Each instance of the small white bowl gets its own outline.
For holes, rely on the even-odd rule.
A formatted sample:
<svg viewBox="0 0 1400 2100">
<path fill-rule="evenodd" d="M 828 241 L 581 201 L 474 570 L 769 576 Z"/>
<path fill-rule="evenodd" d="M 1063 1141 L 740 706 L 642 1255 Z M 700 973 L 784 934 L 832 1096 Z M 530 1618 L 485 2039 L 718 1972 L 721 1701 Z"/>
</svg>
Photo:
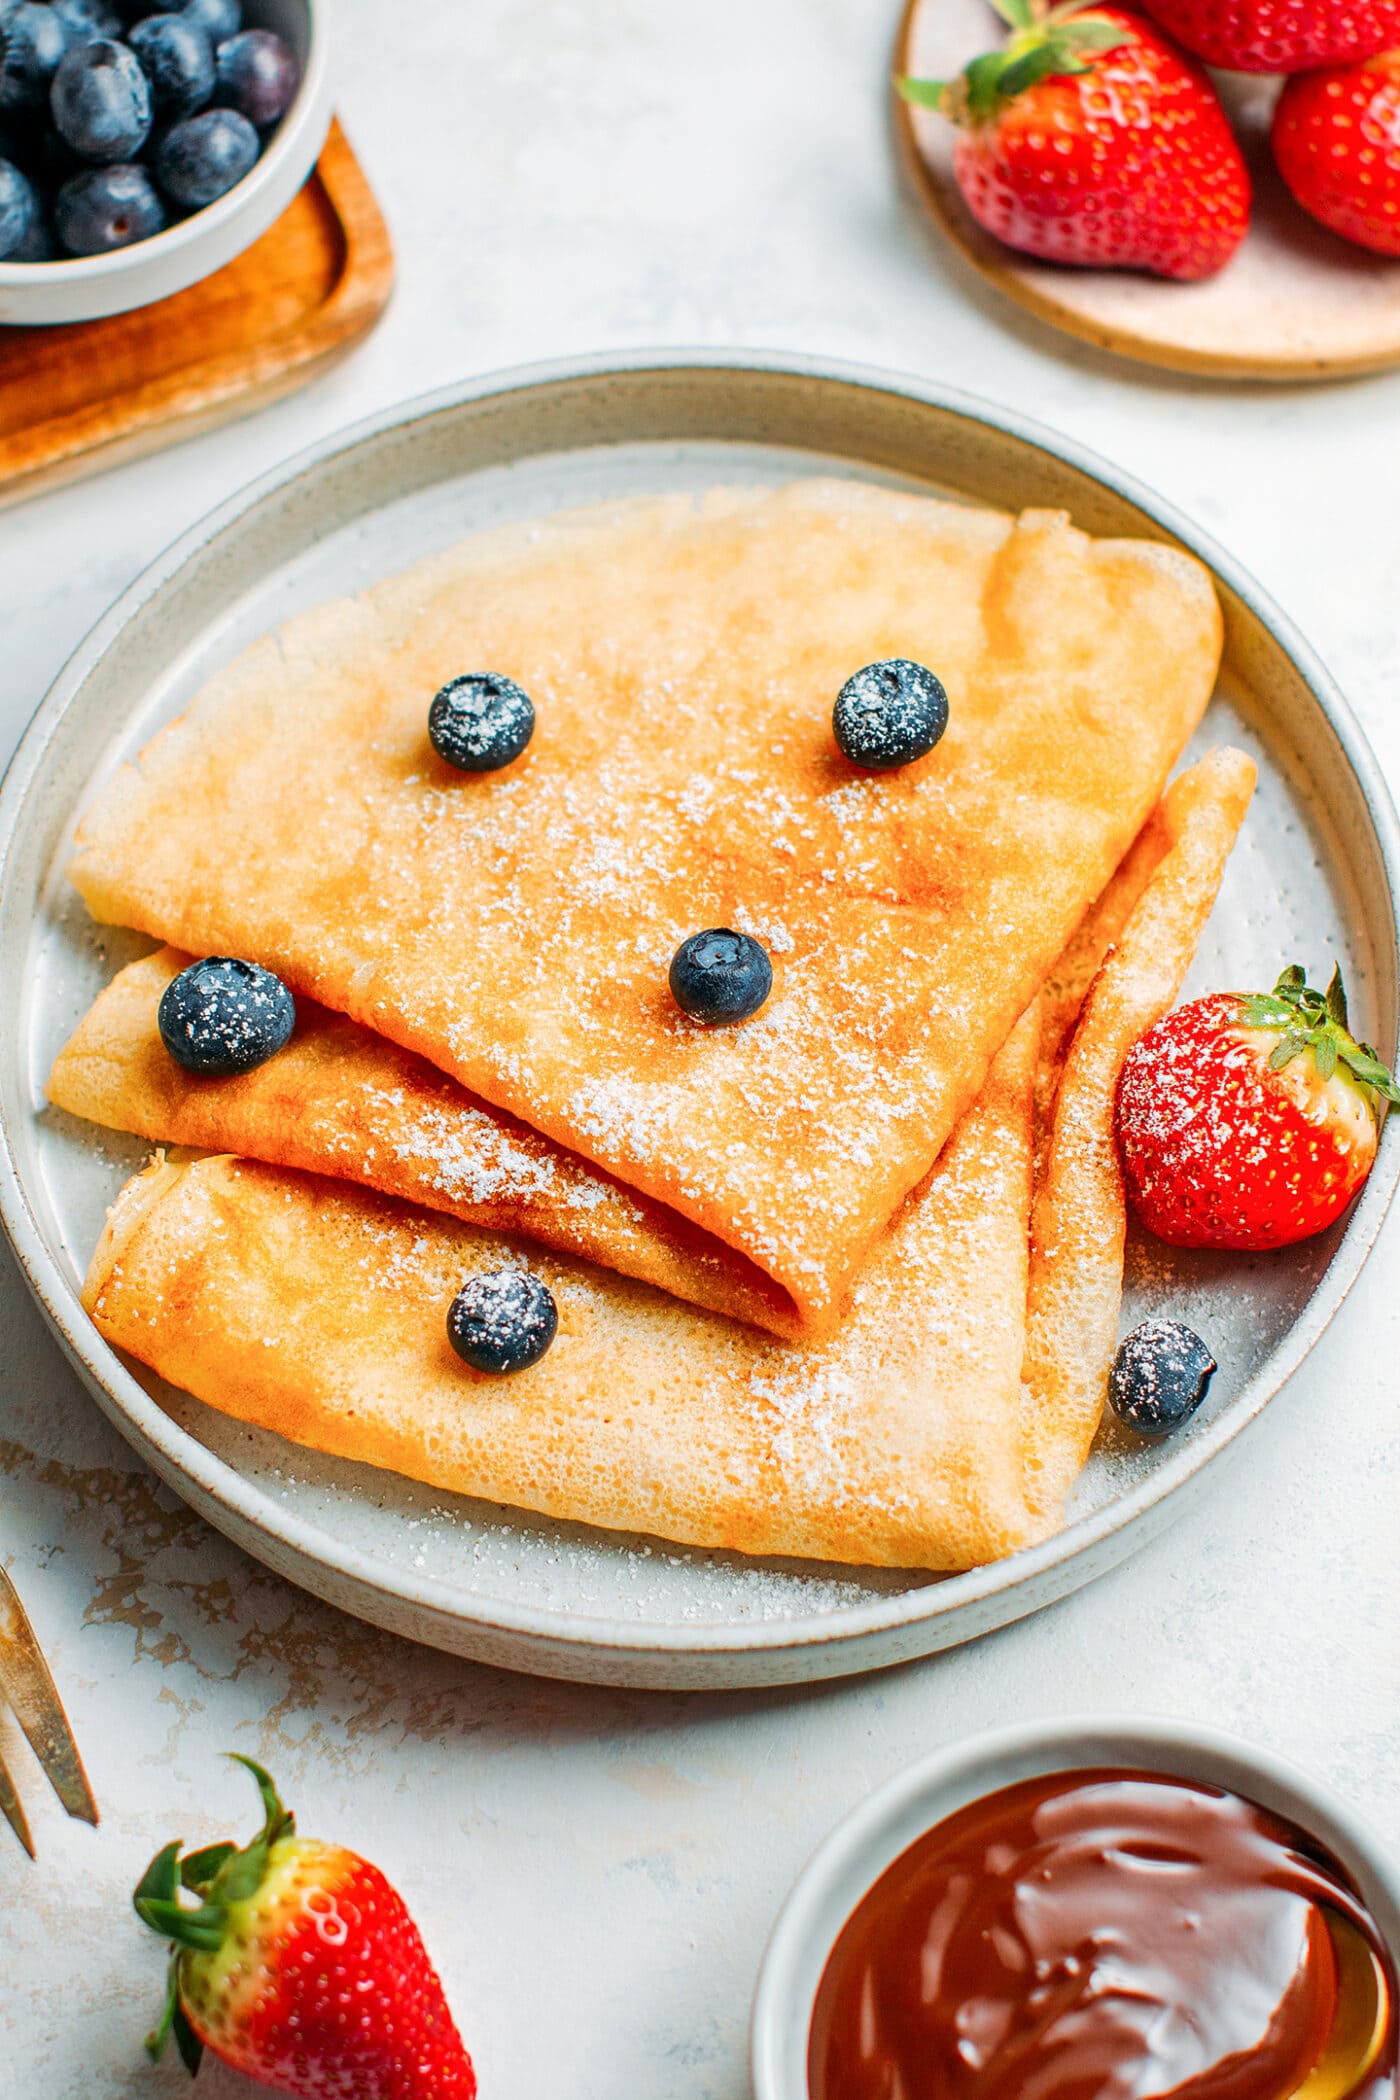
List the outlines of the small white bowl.
<svg viewBox="0 0 1400 2100">
<path fill-rule="evenodd" d="M 297 95 L 252 171 L 224 197 L 151 239 L 105 255 L 34 264 L 0 263 L 0 325 L 44 325 L 91 320 L 142 307 L 163 299 L 212 274 L 257 240 L 281 215 L 306 180 L 320 154 L 329 126 L 332 105 L 328 50 L 328 0 L 244 0 L 244 25 L 272 29 L 282 35 L 297 55 L 303 73 Z"/>
<path fill-rule="evenodd" d="M 1400 1873 L 1359 1820 L 1326 1789 L 1284 1761 L 1215 1730 L 1162 1721 L 1095 1718 L 1021 1725 L 973 1738 L 915 1765 L 874 1794 L 829 1835 L 804 1871 L 780 1914 L 763 1961 L 754 2006 L 751 2041 L 754 2100 L 810 2100 L 807 2069 L 809 2031 L 816 1993 L 835 1939 L 859 1902 L 888 1867 L 923 1834 L 966 1804 L 1000 1788 L 1049 1773 L 1098 1766 L 1134 1768 L 1222 1786 L 1290 1820 L 1319 1839 L 1352 1876 L 1393 1956 L 1400 1957 Z"/>
</svg>

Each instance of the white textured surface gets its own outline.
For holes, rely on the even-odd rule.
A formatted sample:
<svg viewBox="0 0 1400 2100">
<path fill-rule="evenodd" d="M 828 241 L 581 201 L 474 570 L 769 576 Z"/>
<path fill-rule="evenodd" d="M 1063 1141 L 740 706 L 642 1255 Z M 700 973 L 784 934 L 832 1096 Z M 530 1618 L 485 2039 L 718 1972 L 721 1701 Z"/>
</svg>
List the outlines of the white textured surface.
<svg viewBox="0 0 1400 2100">
<path fill-rule="evenodd" d="M 7 1259 L 0 1277 L 0 1542 L 60 1677 L 105 1815 L 99 1833 L 65 1823 L 3 1717 L 0 1740 L 33 1801 L 41 1868 L 0 1840 L 0 2088 L 37 2100 L 110 2100 L 184 2089 L 177 2067 L 152 2074 L 138 2047 L 159 1995 L 162 1956 L 125 1907 L 130 1886 L 159 1842 L 248 1824 L 252 1790 L 216 1753 L 241 1747 L 274 1763 L 307 1828 L 369 1851 L 410 1895 L 478 2060 L 486 2100 L 742 2100 L 747 2007 L 764 1936 L 791 1878 L 822 1833 L 872 1785 L 936 1744 L 1017 1714 L 1139 1709 L 1231 1726 L 1329 1776 L 1400 1847 L 1400 1217 L 1311 1365 L 1167 1537 L 1093 1590 L 974 1648 L 866 1681 L 810 1691 L 705 1697 L 601 1693 L 510 1678 L 399 1645 L 310 1602 L 248 1562 L 154 1486 L 75 1384 Z M 341 107 L 395 226 L 402 283 L 386 323 L 350 363 L 288 403 L 198 442 L 0 516 L 5 748 L 86 626 L 173 535 L 254 473 L 355 415 L 470 371 L 614 344 L 729 342 L 826 352 L 923 372 L 1020 407 L 1098 447 L 1201 519 L 1271 587 L 1329 659 L 1397 781 L 1400 732 L 1390 688 L 1400 650 L 1400 535 L 1385 466 L 1400 430 L 1400 376 L 1311 391 L 1182 384 L 1101 360 L 1002 311 L 931 248 L 894 175 L 881 94 L 896 10 L 891 0 L 726 0 L 681 10 L 638 0 L 424 0 L 415 9 L 339 0 Z M 199 2085 L 214 2100 L 251 2090 L 216 2068 Z"/>
</svg>

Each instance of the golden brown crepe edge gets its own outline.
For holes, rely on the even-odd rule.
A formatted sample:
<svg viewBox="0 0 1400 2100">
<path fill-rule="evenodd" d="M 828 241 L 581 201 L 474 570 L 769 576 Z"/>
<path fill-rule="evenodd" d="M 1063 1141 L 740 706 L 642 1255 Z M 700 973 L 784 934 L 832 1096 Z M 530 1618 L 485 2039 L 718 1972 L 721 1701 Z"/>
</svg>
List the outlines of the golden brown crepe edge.
<svg viewBox="0 0 1400 2100">
<path fill-rule="evenodd" d="M 1048 1530 L 1058 1522 L 1060 1507 L 1083 1466 L 1100 1421 L 1119 1323 L 1127 1209 L 1113 1131 L 1114 1102 L 1121 1066 L 1133 1042 L 1171 1007 L 1190 965 L 1253 792 L 1258 769 L 1246 754 L 1226 747 L 1214 751 L 1171 784 L 1160 808 L 1161 826 L 1170 843 L 1092 984 L 1064 1064 L 1046 1165 L 1033 1207 L 1025 1369 L 1028 1485 Z"/>
</svg>

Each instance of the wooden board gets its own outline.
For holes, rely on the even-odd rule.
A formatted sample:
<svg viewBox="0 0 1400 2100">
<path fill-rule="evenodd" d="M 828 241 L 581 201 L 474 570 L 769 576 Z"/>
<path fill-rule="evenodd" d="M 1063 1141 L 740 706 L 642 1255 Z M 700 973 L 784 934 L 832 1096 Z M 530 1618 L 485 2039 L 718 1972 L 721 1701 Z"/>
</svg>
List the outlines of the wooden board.
<svg viewBox="0 0 1400 2100">
<path fill-rule="evenodd" d="M 280 219 L 249 249 L 214 275 L 165 301 L 137 311 L 91 322 L 40 328 L 0 328 L 0 504 L 170 443 L 294 389 L 364 337 L 383 311 L 393 285 L 393 250 L 383 215 L 342 130 L 334 123 L 316 170 Z"/>
<path fill-rule="evenodd" d="M 1216 75 L 1255 182 L 1254 218 L 1245 244 L 1222 273 L 1201 284 L 1179 284 L 1128 271 L 1078 269 L 1019 257 L 981 229 L 966 208 L 952 174 L 953 127 L 935 113 L 911 108 L 896 94 L 896 128 L 915 191 L 938 228 L 985 279 L 1043 321 L 1099 347 L 1154 365 L 1229 379 L 1295 381 L 1381 370 L 1400 363 L 1400 261 L 1370 254 L 1317 225 L 1291 198 L 1273 166 L 1267 132 L 1278 83 L 1272 79 Z M 945 79 L 1006 33 L 982 0 L 908 0 L 896 50 L 895 73 Z"/>
</svg>

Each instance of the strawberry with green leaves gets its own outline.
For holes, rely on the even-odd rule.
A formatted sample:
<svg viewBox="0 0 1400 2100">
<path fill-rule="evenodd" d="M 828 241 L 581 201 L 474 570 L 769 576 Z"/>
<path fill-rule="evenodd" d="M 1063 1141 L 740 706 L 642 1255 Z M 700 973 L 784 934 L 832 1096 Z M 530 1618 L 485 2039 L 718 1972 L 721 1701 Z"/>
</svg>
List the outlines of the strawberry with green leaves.
<svg viewBox="0 0 1400 2100">
<path fill-rule="evenodd" d="M 953 169 L 961 192 L 977 223 L 1012 248 L 1058 263 L 1138 269 L 1178 280 L 1206 279 L 1224 267 L 1246 236 L 1251 206 L 1250 178 L 1223 109 L 1204 71 L 1150 23 L 1126 8 L 1070 0 L 1039 17 L 1031 0 L 992 0 L 1014 33 L 1004 48 L 976 59 L 954 81 L 901 80 L 900 91 L 913 104 L 937 110 L 958 127 Z"/>
<path fill-rule="evenodd" d="M 1308 1238 L 1334 1223 L 1364 1182 L 1374 1162 L 1385 1104 L 1400 1103 L 1400 1089 L 1372 1050 L 1349 1033 L 1346 998 L 1339 970 L 1324 993 L 1308 986 L 1302 968 L 1285 970 L 1271 995 L 1214 994 L 1185 1004 L 1147 1030 L 1127 1056 L 1117 1092 L 1115 1128 L 1128 1199 L 1141 1224 L 1170 1245 L 1267 1250 Z"/>
<path fill-rule="evenodd" d="M 247 1758 L 238 1758 L 258 1783 L 265 1812 L 264 1826 L 246 1848 L 220 1843 L 182 1858 L 178 1840 L 155 1857 L 133 1896 L 138 1916 L 172 1946 L 165 2016 L 146 2044 L 157 2059 L 172 2036 L 189 2071 L 197 2072 L 204 2050 L 274 2090 L 313 2100 L 475 2100 L 477 2080 L 422 1942 L 403 1902 L 378 1869 L 345 1848 L 299 1838 L 268 1774 Z"/>
</svg>

